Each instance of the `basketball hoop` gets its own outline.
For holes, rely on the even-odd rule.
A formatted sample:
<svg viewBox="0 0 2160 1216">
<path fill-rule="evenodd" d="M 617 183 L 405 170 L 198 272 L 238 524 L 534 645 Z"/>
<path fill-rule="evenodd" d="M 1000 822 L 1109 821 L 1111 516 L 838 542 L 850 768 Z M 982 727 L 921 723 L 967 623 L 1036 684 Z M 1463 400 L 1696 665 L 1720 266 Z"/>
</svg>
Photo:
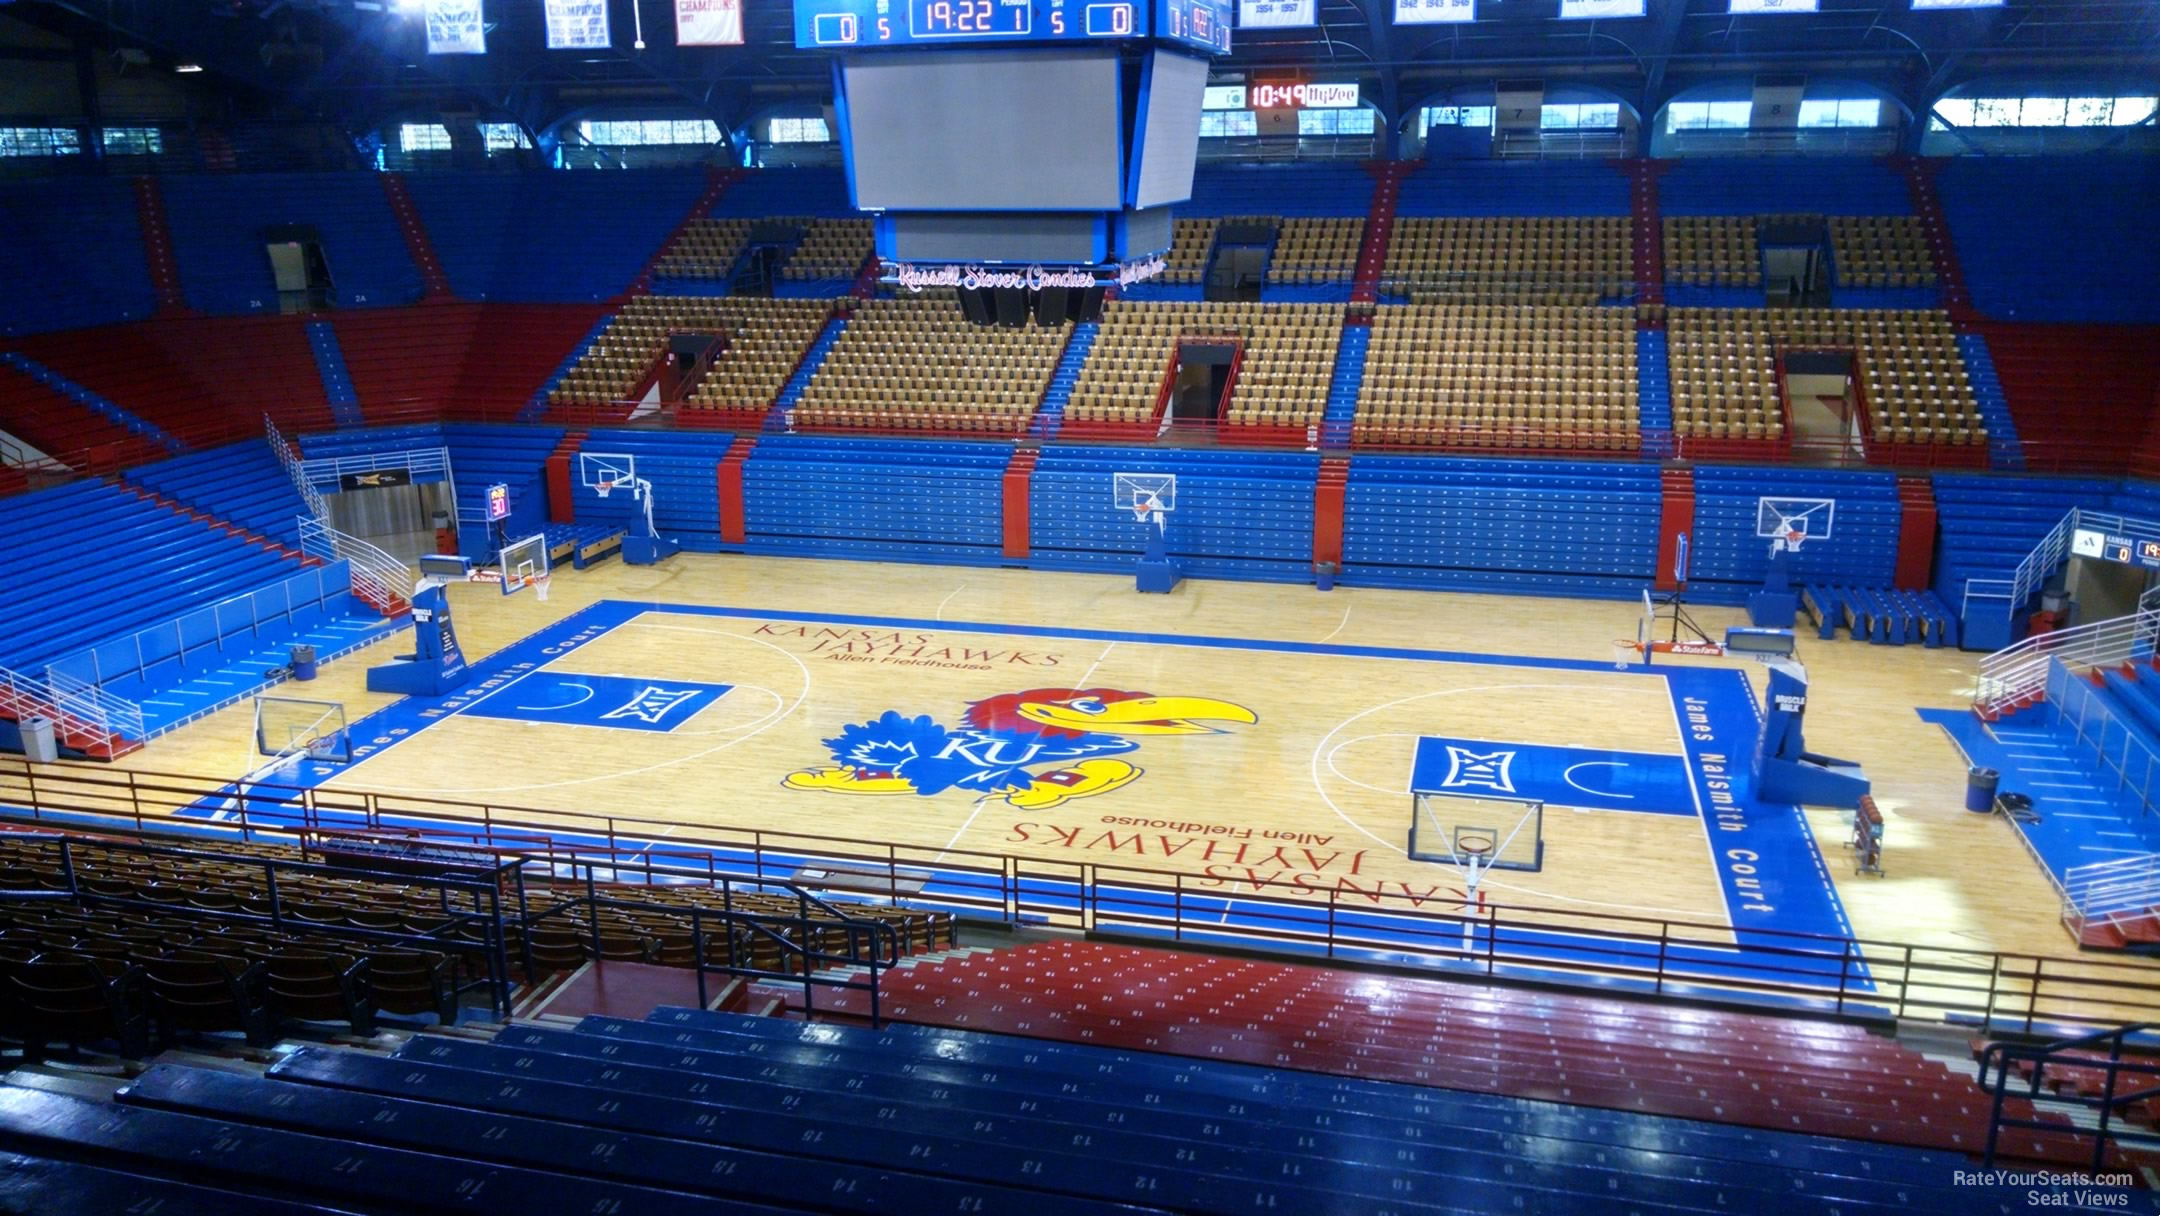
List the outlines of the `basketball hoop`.
<svg viewBox="0 0 2160 1216">
<path fill-rule="evenodd" d="M 1465 833 L 1458 836 L 1455 843 L 1457 852 L 1462 854 L 1474 867 L 1492 854 L 1496 842 L 1492 837 L 1480 834 Z"/>
<path fill-rule="evenodd" d="M 1633 640 L 1618 639 L 1614 640 L 1614 666 L 1616 670 L 1624 670 L 1633 666 L 1641 648 L 1641 643 Z"/>
<path fill-rule="evenodd" d="M 1133 509 L 1136 522 L 1145 525 L 1149 520 L 1150 515 L 1155 509 L 1156 500 L 1151 496 L 1146 497 L 1139 497 L 1134 500 Z"/>
<path fill-rule="evenodd" d="M 539 574 L 525 578 L 526 585 L 535 591 L 539 602 L 547 602 L 551 579 L 551 575 L 545 574 Z"/>
<path fill-rule="evenodd" d="M 1788 551 L 1797 553 L 1800 549 L 1807 533 L 1800 530 L 1788 530 L 1785 535 L 1785 544 Z"/>
<path fill-rule="evenodd" d="M 615 484 L 613 480 L 601 480 L 596 483 L 594 488 L 598 497 L 602 499 L 608 498 Z"/>
</svg>

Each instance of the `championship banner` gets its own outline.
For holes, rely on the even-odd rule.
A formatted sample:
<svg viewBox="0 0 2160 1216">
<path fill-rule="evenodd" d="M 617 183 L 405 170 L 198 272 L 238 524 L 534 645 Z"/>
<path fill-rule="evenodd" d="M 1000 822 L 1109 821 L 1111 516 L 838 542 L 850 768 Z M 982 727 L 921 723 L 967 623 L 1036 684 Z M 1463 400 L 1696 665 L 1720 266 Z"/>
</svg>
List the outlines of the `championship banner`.
<svg viewBox="0 0 2160 1216">
<path fill-rule="evenodd" d="M 430 54 L 486 54 L 482 0 L 426 0 L 424 12 L 428 50 Z"/>
<path fill-rule="evenodd" d="M 545 0 L 544 6 L 547 48 L 552 49 L 607 49 L 611 44 L 607 0 Z"/>
<path fill-rule="evenodd" d="M 740 45 L 744 42 L 741 0 L 676 0 L 677 46 L 727 46 Z"/>
</svg>

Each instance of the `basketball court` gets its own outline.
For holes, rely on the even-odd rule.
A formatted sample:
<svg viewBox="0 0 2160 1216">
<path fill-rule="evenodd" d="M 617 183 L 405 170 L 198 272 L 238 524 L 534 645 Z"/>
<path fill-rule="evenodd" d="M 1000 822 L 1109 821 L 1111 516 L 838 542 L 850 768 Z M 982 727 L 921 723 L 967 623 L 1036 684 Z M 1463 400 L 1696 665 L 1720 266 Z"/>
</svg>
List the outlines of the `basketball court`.
<svg viewBox="0 0 2160 1216">
<path fill-rule="evenodd" d="M 1959 811 L 1963 761 L 1912 709 L 1959 704 L 1972 679 L 1971 659 L 1947 651 L 1811 645 L 1817 746 L 1867 763 L 1888 821 L 1887 878 L 1853 877 L 1842 815 L 1755 803 L 1735 791 L 1760 729 L 1752 664 L 1673 656 L 1616 670 L 1614 640 L 1643 628 L 1634 604 L 1184 581 L 1168 596 L 1137 596 L 1129 577 L 682 554 L 661 564 L 556 571 L 549 601 L 484 582 L 448 586 L 473 679 L 450 696 L 403 698 L 365 690 L 364 669 L 410 647 L 407 633 L 276 692 L 341 706 L 349 759 L 303 757 L 276 779 L 381 796 L 544 823 L 551 813 L 658 823 L 641 847 L 665 851 L 669 836 L 746 840 L 758 832 L 905 847 L 934 898 L 938 860 L 960 867 L 1000 856 L 1179 885 L 1191 899 L 1218 899 L 1226 922 L 1254 895 L 1457 915 L 1486 903 L 1689 925 L 1697 937 L 1790 931 L 1968 948 L 2066 953 L 2049 893 L 2005 824 Z M 251 709 L 241 705 L 170 735 L 124 761 L 130 768 L 231 780 L 262 764 Z M 231 801 L 202 800 L 179 813 L 230 816 Z M 1739 622 L 1737 611 L 1699 609 L 1706 629 Z"/>
</svg>

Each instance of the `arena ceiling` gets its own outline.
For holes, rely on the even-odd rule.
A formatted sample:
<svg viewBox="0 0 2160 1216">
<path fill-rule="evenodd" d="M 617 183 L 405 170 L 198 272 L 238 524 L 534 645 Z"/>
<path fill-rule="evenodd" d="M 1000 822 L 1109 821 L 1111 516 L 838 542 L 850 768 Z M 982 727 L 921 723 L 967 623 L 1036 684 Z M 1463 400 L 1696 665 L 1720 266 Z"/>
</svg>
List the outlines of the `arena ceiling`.
<svg viewBox="0 0 2160 1216">
<path fill-rule="evenodd" d="M 1648 113 L 1691 81 L 1761 72 L 1832 73 L 1874 82 L 1916 109 L 1961 81 L 2000 74 L 2082 76 L 2160 72 L 2160 3 L 2155 0 L 2012 0 L 1997 8 L 1915 13 L 1907 0 L 1822 0 L 1818 14 L 1733 16 L 1727 0 L 1649 0 L 1647 18 L 1615 21 L 1560 20 L 1557 0 L 1479 0 L 1475 24 L 1396 26 L 1390 0 L 1319 0 L 1317 26 L 1300 30 L 1236 32 L 1233 52 L 1217 64 L 1218 79 L 1256 68 L 1310 68 L 1317 77 L 1358 78 L 1387 113 L 1456 84 L 1517 77 L 1596 84 Z M 786 0 L 747 0 L 743 48 L 677 49 L 669 0 L 635 0 L 647 47 L 633 48 L 633 0 L 612 0 L 614 49 L 602 53 L 545 51 L 539 0 L 487 0 L 489 54 L 483 57 L 428 56 L 417 15 L 390 0 L 0 0 L 0 11 L 105 48 L 145 50 L 159 64 L 193 63 L 258 97 L 358 125 L 397 111 L 426 106 L 468 108 L 515 117 L 536 129 L 571 110 L 602 104 L 683 101 L 729 123 L 781 100 L 820 96 L 830 89 L 824 56 L 795 50 Z"/>
</svg>

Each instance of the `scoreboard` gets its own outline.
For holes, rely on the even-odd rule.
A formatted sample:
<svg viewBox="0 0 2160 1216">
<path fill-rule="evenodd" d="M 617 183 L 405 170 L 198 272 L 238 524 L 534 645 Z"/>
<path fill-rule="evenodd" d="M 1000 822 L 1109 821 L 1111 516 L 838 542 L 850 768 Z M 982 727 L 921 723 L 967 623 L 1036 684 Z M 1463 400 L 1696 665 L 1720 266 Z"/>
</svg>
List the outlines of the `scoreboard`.
<svg viewBox="0 0 2160 1216">
<path fill-rule="evenodd" d="M 843 51 L 895 47 L 982 45 L 1013 43 L 1066 43 L 1150 38 L 1210 53 L 1225 53 L 1229 39 L 1229 0 L 795 0 L 795 39 L 797 48 Z"/>
</svg>

